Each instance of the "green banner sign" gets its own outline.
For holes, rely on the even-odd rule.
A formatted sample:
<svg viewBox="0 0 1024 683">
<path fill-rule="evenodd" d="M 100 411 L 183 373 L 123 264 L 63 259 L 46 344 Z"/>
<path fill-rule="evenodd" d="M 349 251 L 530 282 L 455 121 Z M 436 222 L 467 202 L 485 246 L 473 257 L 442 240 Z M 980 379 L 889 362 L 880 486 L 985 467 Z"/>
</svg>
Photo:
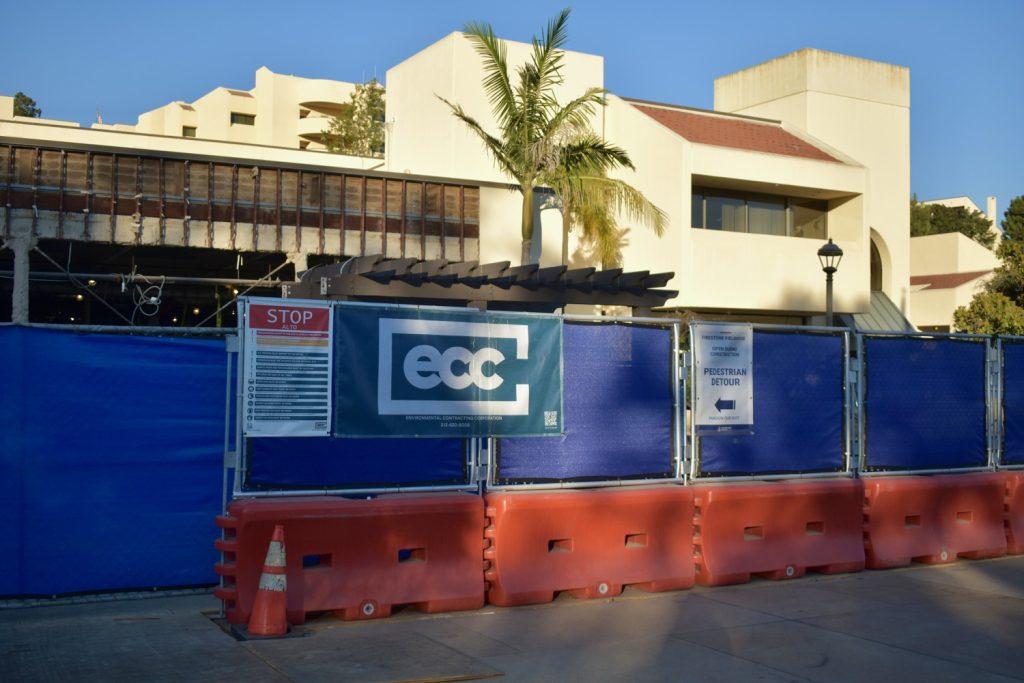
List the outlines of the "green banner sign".
<svg viewBox="0 0 1024 683">
<path fill-rule="evenodd" d="M 406 437 L 543 436 L 563 434 L 562 387 L 562 320 L 554 315 L 525 314 L 342 304 L 335 307 L 334 336 L 334 435 L 350 437 Z"/>
</svg>

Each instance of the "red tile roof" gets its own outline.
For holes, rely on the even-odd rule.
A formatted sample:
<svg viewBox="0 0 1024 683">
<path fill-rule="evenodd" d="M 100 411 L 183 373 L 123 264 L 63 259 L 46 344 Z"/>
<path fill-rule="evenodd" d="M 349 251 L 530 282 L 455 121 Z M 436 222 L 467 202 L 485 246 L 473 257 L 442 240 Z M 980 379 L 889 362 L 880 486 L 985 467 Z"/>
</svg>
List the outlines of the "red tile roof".
<svg viewBox="0 0 1024 683">
<path fill-rule="evenodd" d="M 949 289 L 958 287 L 969 282 L 992 272 L 991 270 L 983 270 L 967 272 L 913 276 L 910 279 L 910 285 L 925 285 L 924 289 Z"/>
<path fill-rule="evenodd" d="M 633 103 L 636 108 L 691 142 L 834 162 L 840 161 L 824 151 L 787 131 L 780 124 L 727 116 Z"/>
</svg>

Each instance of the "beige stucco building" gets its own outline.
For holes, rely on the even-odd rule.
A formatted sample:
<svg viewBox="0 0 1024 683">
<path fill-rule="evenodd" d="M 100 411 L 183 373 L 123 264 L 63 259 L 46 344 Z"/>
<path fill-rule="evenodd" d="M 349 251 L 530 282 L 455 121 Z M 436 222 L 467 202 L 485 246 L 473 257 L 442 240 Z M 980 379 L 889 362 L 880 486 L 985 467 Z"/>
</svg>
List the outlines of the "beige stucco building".
<svg viewBox="0 0 1024 683">
<path fill-rule="evenodd" d="M 322 136 L 332 116 L 336 115 L 354 90 L 354 84 L 335 80 L 305 78 L 275 73 L 264 66 L 255 71 L 255 86 L 247 90 L 224 87 L 218 87 L 192 102 L 175 101 L 156 109 L 141 114 L 135 124 L 93 124 L 92 128 L 159 135 L 257 144 L 272 146 L 323 149 Z"/>
<path fill-rule="evenodd" d="M 952 330 L 953 314 L 957 307 L 969 305 L 971 300 L 991 277 L 993 271 L 999 264 L 999 259 L 992 251 L 960 233 L 951 233 L 914 237 L 910 241 L 911 322 L 921 330 L 946 332 Z"/>
<path fill-rule="evenodd" d="M 596 131 L 630 153 L 637 170 L 622 174 L 668 215 L 668 229 L 660 239 L 644 227 L 622 224 L 624 269 L 676 272 L 670 287 L 680 292 L 669 306 L 716 316 L 818 323 L 824 310 L 824 279 L 815 252 L 829 236 L 845 253 L 836 280 L 836 311 L 847 314 L 865 313 L 881 298 L 907 316 L 911 308 L 909 216 L 909 71 L 905 68 L 808 48 L 714 80 L 715 111 L 633 99 L 610 93 L 591 123 Z M 260 68 L 252 91 L 216 90 L 190 104 L 176 102 L 142 115 L 134 126 L 102 125 L 88 129 L 11 117 L 0 99 L 0 146 L 70 150 L 162 156 L 185 179 L 175 186 L 186 207 L 182 218 L 138 204 L 138 211 L 102 205 L 111 215 L 108 227 L 79 230 L 80 216 L 12 209 L 2 220 L 42 236 L 283 253 L 304 267 L 310 257 L 341 257 L 386 250 L 392 255 L 519 261 L 520 197 L 486 154 L 479 140 L 454 118 L 437 95 L 458 103 L 491 130 L 495 128 L 481 83 L 481 60 L 463 34 L 452 33 L 386 71 L 386 150 L 384 159 L 363 159 L 317 151 L 314 139 L 321 121 L 347 99 L 352 84 L 284 76 Z M 558 98 L 563 102 L 591 87 L 604 87 L 604 59 L 600 56 L 568 51 Z M 538 203 L 540 219 L 533 255 L 544 266 L 560 262 L 562 217 L 550 197 Z M 11 151 L 0 162 L 0 179 L 28 194 L 34 183 L 30 151 Z M 217 195 L 236 204 L 240 193 L 257 208 L 216 213 Z M 209 211 L 196 207 L 195 188 L 211 177 Z M 527 58 L 529 45 L 508 43 L 512 67 Z M 585 247 L 572 240 L 573 265 L 590 263 Z M 232 113 L 254 117 L 252 125 L 231 123 Z M 276 213 L 263 207 L 276 192 Z M 107 174 L 108 195 L 120 196 Z M 210 167 L 200 178 L 197 158 Z M 201 216 L 204 230 L 189 229 Z"/>
</svg>

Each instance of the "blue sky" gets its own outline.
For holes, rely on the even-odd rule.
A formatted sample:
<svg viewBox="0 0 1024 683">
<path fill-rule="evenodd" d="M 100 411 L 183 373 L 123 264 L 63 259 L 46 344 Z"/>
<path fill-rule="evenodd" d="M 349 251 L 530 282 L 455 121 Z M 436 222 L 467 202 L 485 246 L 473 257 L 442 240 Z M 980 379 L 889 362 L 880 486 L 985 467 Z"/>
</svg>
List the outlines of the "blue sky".
<svg viewBox="0 0 1024 683">
<path fill-rule="evenodd" d="M 772 2 L 659 2 L 597 0 L 574 3 L 569 48 L 604 55 L 607 88 L 620 95 L 711 108 L 713 78 L 803 47 L 816 47 L 910 67 L 912 88 L 912 187 L 921 199 L 968 194 L 983 208 L 986 194 L 998 195 L 1000 217 L 1010 198 L 1024 191 L 1024 0 L 928 1 L 865 0 L 850 2 L 779 0 Z M 4 54 L 0 66 L 0 93 L 27 92 L 39 102 L 46 117 L 92 122 L 98 106 L 106 122 L 133 122 L 139 113 L 177 99 L 192 100 L 218 85 L 250 89 L 255 69 L 263 65 L 282 73 L 356 81 L 378 74 L 469 20 L 489 20 L 503 38 L 526 40 L 566 3 L 523 0 L 512 2 L 222 2 L 25 2 L 2 0 Z"/>
</svg>

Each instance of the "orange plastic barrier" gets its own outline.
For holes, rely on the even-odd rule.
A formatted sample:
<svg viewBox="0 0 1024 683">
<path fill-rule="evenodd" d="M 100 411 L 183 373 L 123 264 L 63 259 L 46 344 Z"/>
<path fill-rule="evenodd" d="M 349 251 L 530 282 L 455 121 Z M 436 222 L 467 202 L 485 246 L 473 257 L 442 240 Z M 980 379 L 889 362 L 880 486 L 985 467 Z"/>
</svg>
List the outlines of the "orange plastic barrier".
<svg viewBox="0 0 1024 683">
<path fill-rule="evenodd" d="M 411 604 L 426 612 L 476 609 L 485 604 L 482 557 L 484 517 L 483 502 L 479 496 L 464 494 L 400 494 L 366 500 L 329 497 L 303 497 L 236 501 L 229 506 L 229 514 L 216 520 L 227 536 L 215 546 L 225 552 L 225 561 L 214 568 L 225 580 L 225 586 L 214 591 L 223 602 L 229 623 L 242 624 L 248 621 L 258 586 L 265 553 L 275 525 L 283 525 L 287 541 L 287 617 L 290 624 L 303 624 L 308 613 L 334 611 L 345 620 L 387 617 L 395 605 Z"/>
<path fill-rule="evenodd" d="M 1005 496 L 1005 526 L 1007 541 L 1007 553 L 1016 555 L 1024 553 L 1024 472 L 1004 472 Z"/>
<path fill-rule="evenodd" d="M 692 587 L 695 575 L 692 557 L 692 494 L 688 487 L 670 485 L 656 487 L 499 493 L 488 493 L 485 497 L 490 526 L 484 532 L 491 545 L 484 552 L 489 603 L 506 606 L 550 602 L 558 592 L 568 591 L 578 599 L 617 596 L 627 584 L 648 591 L 664 591 Z"/>
<path fill-rule="evenodd" d="M 696 581 L 702 585 L 713 586 L 747 582 L 754 575 L 775 579 L 788 579 L 802 576 L 809 570 L 825 573 L 861 571 L 864 566 L 861 511 L 863 488 L 857 479 L 820 480 L 704 484 L 693 486 L 695 505 L 695 556 L 697 567 Z"/>
<path fill-rule="evenodd" d="M 865 545 L 868 568 L 879 569 L 906 566 L 915 561 L 932 564 L 956 561 L 957 557 L 979 559 L 1003 555 L 1006 551 L 1006 536 L 1004 528 L 1004 509 L 1005 477 L 996 473 L 966 473 L 924 476 L 864 477 L 865 495 L 864 501 Z"/>
</svg>

